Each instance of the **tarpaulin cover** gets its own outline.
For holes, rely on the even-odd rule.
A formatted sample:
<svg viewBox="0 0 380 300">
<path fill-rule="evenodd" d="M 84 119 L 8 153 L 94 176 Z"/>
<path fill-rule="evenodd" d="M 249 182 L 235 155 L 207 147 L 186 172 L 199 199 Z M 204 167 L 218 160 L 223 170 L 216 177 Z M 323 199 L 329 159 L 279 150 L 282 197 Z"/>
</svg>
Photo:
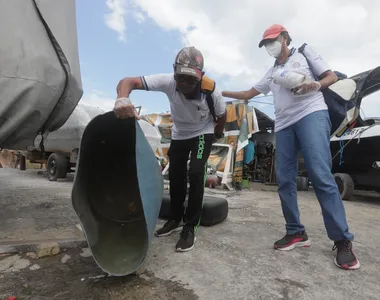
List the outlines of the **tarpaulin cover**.
<svg viewBox="0 0 380 300">
<path fill-rule="evenodd" d="M 157 221 L 163 196 L 163 179 L 158 161 L 138 122 L 134 118 L 124 119 L 117 119 L 112 111 L 95 118 L 89 123 L 84 132 L 81 143 L 72 193 L 72 202 L 74 209 L 78 216 L 94 258 L 101 269 L 107 273 L 116 276 L 123 276 L 133 273 L 139 269 L 145 259 Z"/>
<path fill-rule="evenodd" d="M 40 131 L 54 131 L 63 125 L 71 114 L 82 96 L 82 89 L 78 53 L 76 19 L 75 0 L 0 0 L 0 148 L 25 150 L 27 146 L 31 145 Z"/>
</svg>

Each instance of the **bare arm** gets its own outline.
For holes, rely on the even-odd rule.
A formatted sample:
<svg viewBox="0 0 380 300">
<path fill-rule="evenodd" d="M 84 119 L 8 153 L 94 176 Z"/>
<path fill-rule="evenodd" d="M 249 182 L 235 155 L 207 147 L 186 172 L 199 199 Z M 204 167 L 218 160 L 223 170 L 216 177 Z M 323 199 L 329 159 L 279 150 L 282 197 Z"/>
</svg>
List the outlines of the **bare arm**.
<svg viewBox="0 0 380 300">
<path fill-rule="evenodd" d="M 128 98 L 132 90 L 143 90 L 144 88 L 140 77 L 127 77 L 123 79 L 122 79 L 117 86 L 116 91 L 117 89 L 117 98 L 124 98 L 122 97 Z"/>
<path fill-rule="evenodd" d="M 139 121 L 139 117 L 132 103 L 129 99 L 129 96 L 132 90 L 143 89 L 143 86 L 140 77 L 126 77 L 120 81 L 116 88 L 117 92 L 117 99 L 115 103 L 114 111 L 117 118 L 125 118 L 134 117 Z"/>
<path fill-rule="evenodd" d="M 330 86 L 336 82 L 337 82 L 338 78 L 336 74 L 330 70 L 325 72 L 319 77 L 320 79 L 320 81 L 319 82 L 321 86 L 320 90 L 321 90 Z"/>
<path fill-rule="evenodd" d="M 251 99 L 256 96 L 260 95 L 261 93 L 254 88 L 251 88 L 250 90 L 234 92 L 232 91 L 223 91 L 222 94 L 223 97 L 232 98 L 242 100 L 247 100 Z"/>
</svg>

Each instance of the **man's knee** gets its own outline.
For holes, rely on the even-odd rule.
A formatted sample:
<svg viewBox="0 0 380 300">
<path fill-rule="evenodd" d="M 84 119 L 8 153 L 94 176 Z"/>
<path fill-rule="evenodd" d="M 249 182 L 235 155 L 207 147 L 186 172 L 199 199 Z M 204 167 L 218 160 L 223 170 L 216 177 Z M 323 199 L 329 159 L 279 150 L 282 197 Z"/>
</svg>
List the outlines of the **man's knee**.
<svg viewBox="0 0 380 300">
<path fill-rule="evenodd" d="M 190 179 L 196 179 L 201 178 L 203 179 L 205 175 L 205 167 L 203 166 L 190 166 L 189 173 L 188 175 Z"/>
</svg>

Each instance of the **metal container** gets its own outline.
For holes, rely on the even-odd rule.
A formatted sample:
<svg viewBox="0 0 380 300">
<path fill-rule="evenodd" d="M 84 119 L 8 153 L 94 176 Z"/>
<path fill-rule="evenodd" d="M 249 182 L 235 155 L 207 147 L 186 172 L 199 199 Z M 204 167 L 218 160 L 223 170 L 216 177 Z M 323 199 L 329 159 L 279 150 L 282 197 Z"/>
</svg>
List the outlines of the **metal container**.
<svg viewBox="0 0 380 300">
<path fill-rule="evenodd" d="M 136 272 L 144 262 L 157 221 L 163 196 L 163 180 L 160 167 L 152 148 L 138 122 L 134 118 L 124 119 L 117 119 L 112 111 L 105 114 L 98 116 L 89 123 L 84 132 L 80 147 L 75 178 L 72 193 L 72 203 L 80 221 L 86 238 L 95 260 L 99 267 L 105 272 L 114 276 L 124 276 Z"/>
</svg>

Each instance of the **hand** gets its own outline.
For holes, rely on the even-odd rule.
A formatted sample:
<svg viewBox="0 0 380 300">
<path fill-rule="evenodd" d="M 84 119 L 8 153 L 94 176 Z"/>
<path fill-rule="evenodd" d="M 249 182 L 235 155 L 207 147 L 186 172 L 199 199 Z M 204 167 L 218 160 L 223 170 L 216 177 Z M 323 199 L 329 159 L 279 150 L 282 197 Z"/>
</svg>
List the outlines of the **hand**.
<svg viewBox="0 0 380 300">
<path fill-rule="evenodd" d="M 317 81 L 305 80 L 305 81 L 293 89 L 292 90 L 293 94 L 298 95 L 304 95 L 314 91 L 319 91 L 321 87 L 321 84 L 318 82 Z"/>
<path fill-rule="evenodd" d="M 135 117 L 137 121 L 138 120 L 140 119 L 132 103 L 129 98 L 118 98 L 115 103 L 114 110 L 113 110 L 117 118 L 121 118 L 122 119 L 126 118 Z"/>
<path fill-rule="evenodd" d="M 224 133 L 222 132 L 223 133 L 217 132 L 215 130 L 214 135 L 214 141 L 217 141 L 223 138 L 224 138 Z"/>
</svg>

